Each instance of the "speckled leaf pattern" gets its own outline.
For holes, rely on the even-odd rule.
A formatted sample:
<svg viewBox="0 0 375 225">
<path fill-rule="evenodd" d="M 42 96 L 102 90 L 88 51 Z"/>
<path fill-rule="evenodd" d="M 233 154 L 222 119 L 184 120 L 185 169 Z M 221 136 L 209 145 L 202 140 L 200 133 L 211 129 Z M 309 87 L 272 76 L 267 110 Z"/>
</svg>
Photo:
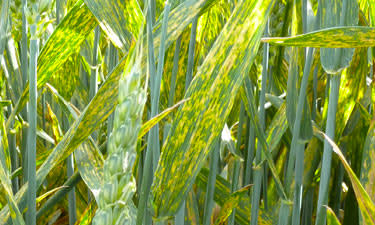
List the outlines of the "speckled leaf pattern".
<svg viewBox="0 0 375 225">
<path fill-rule="evenodd" d="M 100 0 L 84 0 L 85 3 L 90 10 L 95 16 L 98 21 L 101 28 L 107 35 L 111 40 L 114 45 L 120 49 L 125 52 L 129 49 L 130 44 L 134 36 L 136 37 L 143 22 L 143 16 L 137 0 L 130 0 L 122 1 L 118 0 L 114 1 Z"/>
<path fill-rule="evenodd" d="M 58 70 L 71 55 L 79 50 L 80 45 L 85 39 L 89 33 L 93 30 L 97 23 L 94 16 L 93 16 L 88 8 L 83 4 L 83 0 L 79 0 L 64 18 L 45 44 L 38 58 L 38 66 L 37 70 L 38 74 L 38 90 L 48 81 L 52 74 Z M 27 101 L 29 93 L 28 83 L 14 111 L 18 113 L 25 105 Z M 7 122 L 7 127 L 9 127 L 9 118 Z"/>
<path fill-rule="evenodd" d="M 69 130 L 51 153 L 37 172 L 37 186 L 40 186 L 47 175 L 51 170 L 73 152 L 93 131 L 99 127 L 101 123 L 105 121 L 114 110 L 117 104 L 118 88 L 118 84 L 125 65 L 127 57 L 124 57 L 108 77 L 90 103 L 72 125 Z M 168 28 L 173 27 L 174 29 L 169 31 L 166 42 L 166 47 L 178 38 L 178 37 L 195 16 L 213 4 L 216 0 L 188 0 L 181 4 L 170 12 L 170 18 L 175 18 L 169 20 Z M 27 183 L 16 193 L 16 200 L 22 210 L 25 206 Z M 9 209 L 6 205 L 0 212 L 0 221 L 9 219 Z M 154 38 L 155 48 L 159 46 L 160 40 L 160 30 L 156 28 L 154 32 Z M 142 66 L 146 66 L 146 57 L 142 57 Z M 86 10 L 85 13 L 91 15 L 88 9 L 83 6 Z M 72 10 L 77 8 L 76 5 Z M 94 20 L 92 16 L 90 20 Z M 68 17 L 67 15 L 64 20 Z"/>
<path fill-rule="evenodd" d="M 199 69 L 190 86 L 185 96 L 191 98 L 177 113 L 170 132 L 163 149 L 155 175 L 152 188 L 152 204 L 154 216 L 161 217 L 174 215 L 193 183 L 209 152 L 213 148 L 233 104 L 234 98 L 242 83 L 245 73 L 251 65 L 256 54 L 267 18 L 274 2 L 270 0 L 260 1 L 250 0 L 241 2 L 237 5 L 232 15 Z"/>
<path fill-rule="evenodd" d="M 229 198 L 231 194 L 231 185 L 228 181 L 221 177 L 222 176 L 217 175 L 216 177 L 214 197 L 215 202 L 221 206 L 225 205 L 225 200 Z M 241 225 L 245 225 L 249 224 L 250 220 L 251 208 L 251 203 L 249 195 L 242 195 L 241 200 L 236 208 L 236 215 L 235 213 L 236 222 Z M 203 168 L 198 175 L 196 181 L 197 186 L 202 190 L 206 190 L 209 171 L 207 168 Z M 261 225 L 269 225 L 274 224 L 275 221 L 273 221 L 271 216 L 262 208 L 260 210 L 258 224 Z"/>
<path fill-rule="evenodd" d="M 356 175 L 345 158 L 341 151 L 335 143 L 325 134 L 316 127 L 312 127 L 314 128 L 314 135 L 322 138 L 327 140 L 332 147 L 333 151 L 337 154 L 347 173 L 349 177 L 352 184 L 353 188 L 358 204 L 359 208 L 361 212 L 364 224 L 371 225 L 375 225 L 375 205 L 371 199 L 369 195 L 364 188 Z"/>
<path fill-rule="evenodd" d="M 361 171 L 360 180 L 364 188 L 371 198 L 374 203 L 375 201 L 375 121 L 373 121 L 369 129 L 366 139 L 363 151 L 362 162 L 362 166 Z"/>
<path fill-rule="evenodd" d="M 370 47 L 375 46 L 375 28 L 370 27 L 348 26 L 343 27 L 335 27 L 331 28 L 323 29 L 300 35 L 289 37 L 262 38 L 262 42 L 266 42 L 274 45 L 287 46 L 312 47 L 319 48 L 325 48 L 329 47 L 333 48 L 366 47 Z"/>
</svg>

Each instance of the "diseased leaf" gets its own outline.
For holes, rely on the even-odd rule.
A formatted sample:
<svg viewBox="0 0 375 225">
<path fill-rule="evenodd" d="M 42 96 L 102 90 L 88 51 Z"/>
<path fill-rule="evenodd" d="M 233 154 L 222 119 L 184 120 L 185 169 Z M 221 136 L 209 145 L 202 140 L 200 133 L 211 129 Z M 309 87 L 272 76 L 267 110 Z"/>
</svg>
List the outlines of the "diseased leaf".
<svg viewBox="0 0 375 225">
<path fill-rule="evenodd" d="M 137 0 L 119 1 L 95 0 L 84 0 L 85 4 L 95 16 L 98 21 L 101 28 L 107 35 L 111 40 L 114 45 L 120 49 L 125 52 L 129 49 L 133 36 L 137 39 L 137 35 L 143 23 L 143 16 Z"/>
<path fill-rule="evenodd" d="M 239 2 L 230 18 L 205 59 L 189 87 L 185 96 L 191 98 L 177 113 L 164 146 L 154 178 L 152 188 L 152 205 L 154 217 L 162 217 L 174 215 L 193 184 L 196 177 L 205 160 L 220 134 L 234 101 L 234 97 L 242 84 L 245 73 L 250 67 L 255 57 L 267 18 L 274 2 L 270 0 L 261 1 L 251 0 Z"/>
<path fill-rule="evenodd" d="M 323 29 L 311 32 L 304 34 L 291 37 L 282 37 L 266 38 L 262 38 L 262 41 L 268 43 L 276 45 L 285 46 L 313 47 L 316 48 L 349 48 L 370 47 L 375 46 L 375 28 L 370 27 L 350 26 L 341 26 L 339 27 L 335 27 Z"/>
</svg>

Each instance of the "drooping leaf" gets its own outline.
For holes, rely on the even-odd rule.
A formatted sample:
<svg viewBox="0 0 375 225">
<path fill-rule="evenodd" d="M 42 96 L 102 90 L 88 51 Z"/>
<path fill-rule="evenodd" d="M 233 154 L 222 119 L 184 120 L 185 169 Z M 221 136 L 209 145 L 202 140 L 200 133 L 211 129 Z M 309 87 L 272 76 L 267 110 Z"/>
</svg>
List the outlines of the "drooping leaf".
<svg viewBox="0 0 375 225">
<path fill-rule="evenodd" d="M 191 98 L 177 113 L 169 134 L 164 146 L 155 175 L 152 188 L 152 204 L 154 216 L 161 217 L 174 215 L 193 183 L 209 152 L 213 148 L 233 104 L 234 98 L 242 83 L 245 73 L 251 65 L 255 57 L 266 20 L 273 5 L 274 1 L 270 0 L 262 1 L 241 1 L 236 7 L 231 17 L 223 29 L 198 71 L 187 91 L 185 96 Z"/>
<path fill-rule="evenodd" d="M 328 141 L 328 143 L 332 146 L 332 150 L 337 154 L 347 173 L 349 177 L 352 184 L 361 213 L 363 218 L 364 224 L 373 225 L 375 224 L 375 205 L 372 201 L 369 195 L 363 187 L 358 178 L 352 169 L 339 148 L 326 134 L 321 131 L 314 125 L 314 135 L 319 137 Z"/>
</svg>

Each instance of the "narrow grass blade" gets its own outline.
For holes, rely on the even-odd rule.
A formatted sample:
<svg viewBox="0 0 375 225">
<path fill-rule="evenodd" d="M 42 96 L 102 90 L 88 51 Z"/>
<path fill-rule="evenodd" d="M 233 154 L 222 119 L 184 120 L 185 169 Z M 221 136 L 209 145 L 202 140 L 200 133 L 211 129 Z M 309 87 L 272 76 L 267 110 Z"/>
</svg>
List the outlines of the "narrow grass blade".
<svg viewBox="0 0 375 225">
<path fill-rule="evenodd" d="M 29 76 L 29 83 L 30 87 L 29 92 L 29 100 L 28 107 L 29 105 L 28 120 L 29 124 L 28 139 L 27 167 L 27 171 L 28 181 L 29 187 L 27 195 L 27 222 L 28 225 L 36 225 L 36 194 L 37 190 L 36 177 L 36 138 L 37 116 L 37 62 L 39 50 L 39 42 L 36 35 L 38 19 L 35 23 L 30 26 L 30 31 L 31 37 L 30 41 Z"/>
<path fill-rule="evenodd" d="M 331 138 L 330 138 L 324 133 L 318 129 L 319 128 L 314 127 L 314 135 L 324 139 L 325 140 L 329 143 L 332 148 L 333 151 L 337 154 L 347 173 L 353 186 L 354 191 L 357 198 L 357 201 L 363 217 L 364 224 L 368 224 L 371 225 L 375 224 L 375 205 L 366 191 L 363 187 L 358 178 L 353 171 L 341 151 Z"/>
<path fill-rule="evenodd" d="M 177 113 L 169 135 L 165 143 L 153 183 L 152 191 L 153 195 L 152 204 L 154 217 L 162 217 L 174 215 L 186 195 L 190 189 L 203 163 L 219 134 L 233 104 L 235 94 L 239 89 L 245 76 L 243 72 L 249 68 L 253 61 L 260 42 L 260 37 L 263 32 L 266 20 L 273 5 L 274 1 L 255 1 L 240 2 L 200 68 L 186 93 L 186 97 L 192 97 Z M 239 35 L 244 38 L 239 39 L 234 37 Z"/>
<path fill-rule="evenodd" d="M 138 138 L 140 138 L 147 134 L 148 131 L 159 122 L 177 108 L 190 99 L 186 99 L 182 100 L 171 107 L 166 109 L 165 110 L 149 120 L 147 122 L 143 123 L 139 133 Z"/>
</svg>

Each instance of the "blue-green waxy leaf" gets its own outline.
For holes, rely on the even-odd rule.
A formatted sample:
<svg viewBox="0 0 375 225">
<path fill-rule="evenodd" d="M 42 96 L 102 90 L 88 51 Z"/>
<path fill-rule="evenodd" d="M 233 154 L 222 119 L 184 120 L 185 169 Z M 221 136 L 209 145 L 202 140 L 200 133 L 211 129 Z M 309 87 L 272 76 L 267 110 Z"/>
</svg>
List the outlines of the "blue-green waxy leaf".
<svg viewBox="0 0 375 225">
<path fill-rule="evenodd" d="M 274 45 L 287 46 L 311 47 L 320 48 L 347 48 L 370 47 L 375 46 L 375 28 L 371 27 L 347 26 L 336 26 L 338 27 L 327 28 L 310 32 L 305 34 L 288 37 L 284 37 L 262 38 L 262 42 L 266 42 Z"/>
<path fill-rule="evenodd" d="M 96 20 L 82 0 L 79 0 L 64 18 L 45 44 L 38 58 L 37 68 L 38 76 L 38 89 L 44 86 L 54 72 L 58 71 L 58 69 L 69 57 L 69 56 L 78 51 L 81 44 L 97 24 Z M 21 109 L 25 106 L 29 93 L 28 83 L 20 99 L 12 112 L 12 114 L 8 119 L 6 126 L 8 128 L 15 114 L 21 111 Z"/>
<path fill-rule="evenodd" d="M 359 10 L 357 0 L 321 0 L 320 2 L 322 11 L 320 14 L 320 22 L 321 28 L 328 28 L 338 26 L 352 26 L 357 25 L 358 21 L 358 16 Z M 327 73 L 331 74 L 335 74 L 339 72 L 344 68 L 348 67 L 351 60 L 354 52 L 354 48 L 348 49 L 342 49 L 322 48 L 320 52 L 321 58 L 321 62 L 322 66 Z"/>
<path fill-rule="evenodd" d="M 90 10 L 95 16 L 99 23 L 101 29 L 105 31 L 107 35 L 111 40 L 114 45 L 124 51 L 127 51 L 134 36 L 137 38 L 136 36 L 139 32 L 140 29 L 143 22 L 143 16 L 137 0 L 121 1 L 93 0 L 84 0 L 85 3 Z"/>
<path fill-rule="evenodd" d="M 220 34 L 198 71 L 187 91 L 185 96 L 191 98 L 177 113 L 169 134 L 164 146 L 155 175 L 152 188 L 152 201 L 153 213 L 155 217 L 162 217 L 171 216 L 175 214 L 184 198 L 190 189 L 209 152 L 213 148 L 233 104 L 235 96 L 241 85 L 246 72 L 255 58 L 266 21 L 274 2 L 270 0 L 261 1 L 255 0 L 246 0 L 238 3 L 232 15 Z"/>
</svg>

